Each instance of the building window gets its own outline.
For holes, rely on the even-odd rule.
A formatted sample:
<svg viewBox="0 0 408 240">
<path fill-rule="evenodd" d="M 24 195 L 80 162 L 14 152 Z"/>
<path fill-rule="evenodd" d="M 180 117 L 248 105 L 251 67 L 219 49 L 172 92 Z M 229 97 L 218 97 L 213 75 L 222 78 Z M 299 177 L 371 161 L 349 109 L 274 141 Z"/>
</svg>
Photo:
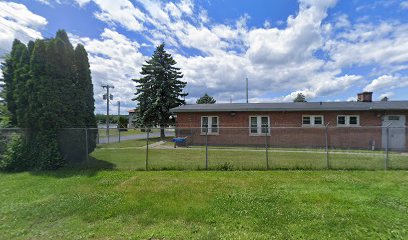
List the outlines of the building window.
<svg viewBox="0 0 408 240">
<path fill-rule="evenodd" d="M 270 123 L 269 116 L 250 116 L 250 135 L 262 135 L 269 134 L 269 129 Z"/>
<path fill-rule="evenodd" d="M 310 116 L 303 116 L 303 125 L 310 125 L 311 124 L 311 120 L 309 119 L 311 119 Z"/>
<path fill-rule="evenodd" d="M 201 119 L 201 133 L 204 134 L 208 131 L 208 134 L 218 134 L 219 132 L 219 124 L 218 117 L 216 116 L 202 116 Z"/>
<path fill-rule="evenodd" d="M 337 116 L 337 125 L 340 126 L 359 126 L 360 124 L 359 116 L 357 115 L 341 115 Z"/>
<path fill-rule="evenodd" d="M 321 116 L 314 116 L 314 125 L 323 125 L 323 117 Z"/>
<path fill-rule="evenodd" d="M 305 126 L 323 126 L 324 124 L 324 120 L 323 116 L 319 115 L 305 115 L 303 116 L 302 117 L 302 125 Z"/>
<path fill-rule="evenodd" d="M 338 116 L 337 119 L 337 124 L 340 125 L 345 125 L 346 123 L 346 116 Z"/>
<path fill-rule="evenodd" d="M 400 119 L 400 117 L 398 116 L 388 116 L 388 120 L 391 121 L 399 121 Z"/>
</svg>

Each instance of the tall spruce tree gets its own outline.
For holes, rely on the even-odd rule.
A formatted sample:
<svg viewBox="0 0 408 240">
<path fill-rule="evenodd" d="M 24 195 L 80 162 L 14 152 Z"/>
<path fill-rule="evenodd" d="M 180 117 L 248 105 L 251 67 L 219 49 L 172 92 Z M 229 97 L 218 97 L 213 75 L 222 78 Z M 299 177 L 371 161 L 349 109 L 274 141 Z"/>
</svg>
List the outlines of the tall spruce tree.
<svg viewBox="0 0 408 240">
<path fill-rule="evenodd" d="M 157 47 L 152 56 L 142 67 L 140 74 L 144 76 L 139 79 L 133 79 L 136 83 L 137 92 L 135 93 L 136 97 L 133 99 L 139 102 L 140 117 L 144 125 L 148 127 L 159 125 L 161 129 L 160 134 L 161 139 L 165 137 L 164 127 L 169 124 L 169 119 L 171 115 L 169 111 L 172 108 L 185 104 L 185 100 L 181 99 L 189 94 L 183 93 L 183 89 L 187 83 L 180 80 L 183 76 L 179 68 L 175 67 L 176 62 L 171 55 L 164 50 L 165 44 L 163 43 Z"/>
<path fill-rule="evenodd" d="M 216 100 L 214 98 L 210 96 L 206 93 L 205 94 L 195 102 L 198 104 L 215 104 L 216 102 Z"/>
</svg>

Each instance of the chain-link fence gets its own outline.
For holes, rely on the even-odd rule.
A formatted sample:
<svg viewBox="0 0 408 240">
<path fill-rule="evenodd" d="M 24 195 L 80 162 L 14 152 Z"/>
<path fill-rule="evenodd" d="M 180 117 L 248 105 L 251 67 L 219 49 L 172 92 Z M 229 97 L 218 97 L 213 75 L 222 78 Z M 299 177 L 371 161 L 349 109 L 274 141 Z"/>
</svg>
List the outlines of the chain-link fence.
<svg viewBox="0 0 408 240">
<path fill-rule="evenodd" d="M 368 170 L 391 169 L 408 169 L 408 157 L 407 128 L 381 127 L 265 127 L 258 128 L 244 127 L 217 127 L 208 128 L 175 128 L 101 129 L 84 128 L 68 129 L 60 129 L 58 136 L 58 141 L 65 158 L 70 159 L 71 163 L 87 168 L 101 167 L 116 169 L 143 170 L 164 170 L 168 169 L 189 170 L 207 169 L 212 170 L 249 170 L 284 169 L 359 169 Z M 0 129 L 0 159 L 12 137 L 20 134 L 24 131 L 19 129 Z"/>
</svg>

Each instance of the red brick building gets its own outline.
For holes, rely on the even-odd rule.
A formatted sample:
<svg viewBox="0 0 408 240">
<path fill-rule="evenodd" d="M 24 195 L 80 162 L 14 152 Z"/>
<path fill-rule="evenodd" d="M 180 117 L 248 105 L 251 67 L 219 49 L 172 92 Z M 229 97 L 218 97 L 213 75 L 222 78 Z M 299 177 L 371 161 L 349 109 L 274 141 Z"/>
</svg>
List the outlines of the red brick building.
<svg viewBox="0 0 408 240">
<path fill-rule="evenodd" d="M 383 148 L 388 144 L 389 148 L 404 150 L 408 149 L 407 130 L 408 101 L 400 101 L 372 102 L 372 92 L 365 92 L 358 95 L 359 102 L 311 102 L 289 103 L 246 103 L 224 104 L 206 104 L 184 105 L 171 110 L 177 115 L 176 133 L 178 137 L 187 137 L 188 144 L 199 145 L 205 144 L 207 134 L 209 145 L 262 145 L 266 143 L 276 147 L 324 147 L 326 142 L 326 136 L 330 147 L 337 148 L 347 148 L 376 149 Z"/>
</svg>

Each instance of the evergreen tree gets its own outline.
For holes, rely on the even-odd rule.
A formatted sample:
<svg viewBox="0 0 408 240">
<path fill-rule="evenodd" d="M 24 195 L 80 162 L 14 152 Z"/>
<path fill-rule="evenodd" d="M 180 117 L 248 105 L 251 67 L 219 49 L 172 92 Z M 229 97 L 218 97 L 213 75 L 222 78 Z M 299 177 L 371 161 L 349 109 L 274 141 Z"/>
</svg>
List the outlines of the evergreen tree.
<svg viewBox="0 0 408 240">
<path fill-rule="evenodd" d="M 5 89 L 4 91 L 5 84 L 3 83 L 4 81 L 4 79 L 0 79 L 0 128 L 3 128 L 8 127 L 8 126 L 10 122 L 9 118 L 9 114 L 7 108 L 5 100 Z M 1 65 L 1 68 L 3 68 L 3 65 Z"/>
<path fill-rule="evenodd" d="M 385 100 L 385 102 L 390 100 L 389 99 L 387 96 L 384 97 L 380 100 L 384 102 Z"/>
<path fill-rule="evenodd" d="M 180 80 L 183 76 L 179 68 L 175 67 L 176 62 L 171 55 L 164 50 L 164 43 L 157 47 L 153 55 L 142 67 L 142 71 L 140 72 L 143 77 L 139 79 L 134 79 L 137 85 L 136 97 L 132 100 L 137 100 L 139 104 L 140 116 L 144 125 L 148 127 L 156 125 L 159 125 L 161 129 L 161 138 L 165 138 L 164 128 L 169 122 L 169 118 L 171 115 L 169 111 L 172 108 L 185 104 L 185 101 L 180 98 L 188 95 L 182 92 L 187 83 Z"/>
<path fill-rule="evenodd" d="M 78 79 L 76 84 L 77 88 L 80 92 L 78 93 L 84 101 L 83 100 L 84 105 L 82 107 L 85 109 L 82 111 L 84 114 L 84 124 L 88 127 L 96 128 L 96 120 L 94 112 L 95 108 L 94 106 L 95 102 L 90 67 L 88 58 L 87 53 L 83 45 L 79 44 L 75 49 L 75 63 L 77 74 Z"/>
<path fill-rule="evenodd" d="M 17 126 L 22 127 L 20 128 L 25 128 L 29 127 L 30 121 L 29 117 L 27 114 L 28 103 L 27 82 L 29 78 L 30 70 L 29 66 L 30 58 L 28 49 L 24 46 L 22 49 L 21 55 L 16 65 L 17 66 L 14 73 L 14 83 L 15 87 L 13 95 L 13 100 L 14 98 L 16 108 L 16 112 Z"/>
<path fill-rule="evenodd" d="M 9 145 L 4 159 L 0 160 L 0 167 L 10 170 L 39 169 L 56 169 L 70 162 L 86 159 L 85 149 L 87 139 L 89 147 L 87 152 L 91 152 L 95 148 L 96 134 L 89 134 L 86 140 L 84 129 L 66 129 L 64 128 L 97 127 L 94 112 L 93 87 L 89 67 L 89 63 L 86 52 L 82 45 L 78 46 L 75 51 L 65 31 L 59 30 L 55 38 L 30 42 L 27 47 L 17 40 L 13 43 L 13 49 L 1 68 L 5 77 L 5 85 L 2 94 L 8 109 L 0 108 L 2 112 L 10 112 L 13 124 L 27 129 L 24 139 L 20 137 L 12 141 Z"/>
<path fill-rule="evenodd" d="M 8 127 L 9 122 L 9 115 L 7 110 L 7 106 L 5 104 L 3 96 L 2 95 L 4 94 L 0 94 L 0 128 L 3 128 Z"/>
<path fill-rule="evenodd" d="M 79 116 L 83 118 L 83 124 L 88 128 L 92 128 L 88 132 L 88 152 L 92 152 L 96 146 L 97 126 L 96 117 L 94 113 L 95 108 L 94 106 L 95 102 L 90 67 L 87 53 L 83 45 L 78 44 L 75 50 L 74 56 L 75 60 L 75 64 L 77 73 L 77 81 L 76 83 L 78 91 L 78 95 L 82 97 L 77 99 L 81 99 L 81 103 L 76 103 L 84 105 L 80 105 L 83 109 L 79 112 Z"/>
<path fill-rule="evenodd" d="M 11 53 L 7 56 L 4 64 L 2 64 L 3 80 L 5 84 L 4 89 L 4 100 L 5 100 L 8 112 L 10 115 L 10 122 L 13 126 L 17 126 L 17 119 L 16 108 L 17 110 L 16 102 L 14 96 L 15 91 L 16 87 L 16 81 L 15 77 L 16 71 L 18 71 L 20 67 L 20 63 L 23 56 L 27 50 L 25 45 L 16 39 L 13 43 Z"/>
<path fill-rule="evenodd" d="M 305 96 L 304 97 L 303 93 L 298 93 L 297 96 L 293 101 L 294 102 L 307 102 Z"/>
<path fill-rule="evenodd" d="M 213 97 L 209 96 L 206 92 L 203 96 L 196 101 L 197 104 L 212 104 L 216 103 L 216 101 Z"/>
</svg>

